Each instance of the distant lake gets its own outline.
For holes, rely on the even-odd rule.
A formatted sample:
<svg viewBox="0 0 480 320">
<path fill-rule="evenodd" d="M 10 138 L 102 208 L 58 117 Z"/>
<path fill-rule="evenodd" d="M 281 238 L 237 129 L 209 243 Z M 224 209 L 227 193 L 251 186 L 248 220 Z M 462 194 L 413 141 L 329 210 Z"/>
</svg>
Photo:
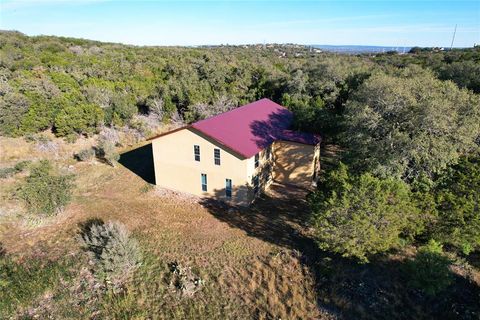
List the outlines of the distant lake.
<svg viewBox="0 0 480 320">
<path fill-rule="evenodd" d="M 396 51 L 401 53 L 404 52 L 408 52 L 412 47 L 399 47 L 377 46 L 372 46 L 350 45 L 310 45 L 314 48 L 317 48 L 326 51 L 333 52 L 350 54 L 369 53 L 380 53 L 390 51 Z"/>
</svg>

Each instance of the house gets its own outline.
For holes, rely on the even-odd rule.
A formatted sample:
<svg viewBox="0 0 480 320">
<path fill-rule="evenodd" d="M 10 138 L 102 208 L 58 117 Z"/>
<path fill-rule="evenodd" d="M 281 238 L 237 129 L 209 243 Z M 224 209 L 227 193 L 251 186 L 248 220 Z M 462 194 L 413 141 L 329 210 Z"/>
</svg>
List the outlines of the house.
<svg viewBox="0 0 480 320">
<path fill-rule="evenodd" d="M 315 183 L 320 166 L 320 136 L 289 130 L 294 116 L 290 111 L 268 99 L 263 99 L 215 116 L 165 133 L 151 139 L 153 154 L 156 184 L 163 187 L 200 196 L 212 197 L 239 205 L 248 205 L 273 181 L 283 184 L 308 187 Z"/>
</svg>

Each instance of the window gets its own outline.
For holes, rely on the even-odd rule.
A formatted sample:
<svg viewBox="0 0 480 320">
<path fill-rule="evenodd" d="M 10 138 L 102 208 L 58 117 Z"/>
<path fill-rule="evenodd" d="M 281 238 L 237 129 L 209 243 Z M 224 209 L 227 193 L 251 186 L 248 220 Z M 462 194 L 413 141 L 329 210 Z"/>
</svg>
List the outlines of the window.
<svg viewBox="0 0 480 320">
<path fill-rule="evenodd" d="M 226 179 L 226 183 L 225 194 L 227 198 L 231 198 L 232 196 L 232 180 L 230 179 Z"/>
<path fill-rule="evenodd" d="M 259 165 L 259 154 L 258 152 L 255 156 L 255 167 L 256 169 Z"/>
<path fill-rule="evenodd" d="M 206 192 L 207 190 L 207 175 L 205 174 L 201 174 L 201 183 L 202 191 Z"/>
<path fill-rule="evenodd" d="M 258 193 L 259 189 L 259 178 L 260 177 L 256 176 L 253 178 L 254 194 L 256 195 Z"/>
<path fill-rule="evenodd" d="M 220 149 L 215 148 L 214 151 L 214 161 L 215 165 L 220 165 L 221 161 L 220 163 Z"/>
<path fill-rule="evenodd" d="M 196 145 L 194 145 L 194 155 L 195 161 L 200 161 L 200 146 Z"/>
</svg>

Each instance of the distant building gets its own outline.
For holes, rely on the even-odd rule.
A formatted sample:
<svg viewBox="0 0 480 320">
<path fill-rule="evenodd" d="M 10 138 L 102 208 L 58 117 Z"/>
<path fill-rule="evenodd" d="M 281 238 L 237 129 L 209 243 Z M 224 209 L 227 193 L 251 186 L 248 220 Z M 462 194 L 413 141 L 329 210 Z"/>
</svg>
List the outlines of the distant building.
<svg viewBox="0 0 480 320">
<path fill-rule="evenodd" d="M 267 99 L 263 99 L 227 112 L 160 135 L 151 139 L 152 144 L 156 184 L 163 187 L 196 195 L 210 197 L 240 205 L 248 205 L 274 181 L 283 184 L 309 188 L 316 181 L 320 167 L 320 136 L 290 130 L 293 118 L 293 114 L 285 108 Z"/>
</svg>

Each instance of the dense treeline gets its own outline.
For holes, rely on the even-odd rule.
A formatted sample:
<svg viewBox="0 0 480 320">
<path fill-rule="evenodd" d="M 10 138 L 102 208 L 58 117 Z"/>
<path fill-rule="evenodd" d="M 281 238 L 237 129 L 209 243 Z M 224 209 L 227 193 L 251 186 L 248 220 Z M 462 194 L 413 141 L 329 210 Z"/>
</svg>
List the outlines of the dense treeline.
<svg viewBox="0 0 480 320">
<path fill-rule="evenodd" d="M 256 50 L 237 48 L 171 48 L 135 47 L 112 44 L 105 44 L 84 40 L 49 37 L 27 37 L 17 33 L 4 32 L 0 35 L 1 97 L 0 131 L 5 135 L 18 136 L 51 128 L 59 136 L 71 136 L 94 133 L 101 124 L 118 126 L 129 125 L 135 126 L 135 115 L 154 113 L 160 121 L 180 120 L 191 122 L 202 116 L 204 112 L 220 103 L 232 107 L 264 97 L 280 99 L 289 74 L 301 65 L 303 59 L 285 59 L 273 50 Z"/>
<path fill-rule="evenodd" d="M 0 135 L 19 136 L 50 129 L 58 136 L 74 139 L 80 135 L 92 135 L 105 126 L 117 128 L 126 127 L 145 132 L 153 123 L 184 122 L 189 123 L 261 98 L 268 97 L 290 108 L 295 114 L 295 126 L 300 129 L 323 134 L 326 141 L 334 142 L 343 146 L 342 163 L 337 169 L 322 175 L 319 191 L 312 195 L 313 221 L 320 247 L 365 261 L 371 256 L 408 243 L 436 241 L 465 254 L 480 250 L 479 159 L 478 152 L 480 140 L 480 86 L 478 78 L 480 71 L 480 48 L 439 51 L 413 49 L 411 53 L 350 56 L 311 52 L 300 46 L 265 46 L 194 48 L 137 47 L 58 37 L 28 37 L 16 32 L 1 32 L 0 37 Z"/>
<path fill-rule="evenodd" d="M 137 47 L 68 38 L 48 37 L 28 37 L 16 32 L 1 32 L 0 36 L 1 96 L 0 132 L 5 135 L 21 135 L 51 128 L 59 136 L 74 137 L 79 134 L 92 134 L 103 124 L 107 125 L 141 127 L 143 123 L 135 119 L 137 114 L 153 114 L 161 121 L 181 120 L 188 122 L 267 96 L 292 108 L 298 115 L 298 126 L 305 130 L 318 131 L 330 133 L 338 128 L 338 121 L 350 94 L 374 72 L 395 73 L 397 69 L 415 63 L 433 67 L 438 77 L 455 81 L 458 85 L 478 92 L 478 85 L 463 82 L 468 78 L 478 81 L 475 76 L 480 56 L 479 48 L 461 51 L 421 53 L 405 55 L 381 55 L 376 57 L 312 54 L 306 48 L 277 46 L 267 47 L 164 48 L 160 47 Z M 463 64 L 449 75 L 437 71 L 454 63 Z M 474 63 L 472 68 L 464 64 Z"/>
<path fill-rule="evenodd" d="M 441 80 L 450 80 L 454 82 L 460 87 L 468 88 L 476 93 L 480 93 L 480 80 L 478 76 L 480 72 L 480 63 L 479 46 L 471 49 L 456 49 L 445 51 L 434 49 L 414 47 L 410 50 L 410 54 L 406 55 L 400 55 L 395 53 L 389 54 L 383 54 L 375 57 L 375 61 L 380 64 L 391 65 L 399 67 L 404 67 L 410 64 L 417 64 L 423 67 L 432 69 Z"/>
</svg>

